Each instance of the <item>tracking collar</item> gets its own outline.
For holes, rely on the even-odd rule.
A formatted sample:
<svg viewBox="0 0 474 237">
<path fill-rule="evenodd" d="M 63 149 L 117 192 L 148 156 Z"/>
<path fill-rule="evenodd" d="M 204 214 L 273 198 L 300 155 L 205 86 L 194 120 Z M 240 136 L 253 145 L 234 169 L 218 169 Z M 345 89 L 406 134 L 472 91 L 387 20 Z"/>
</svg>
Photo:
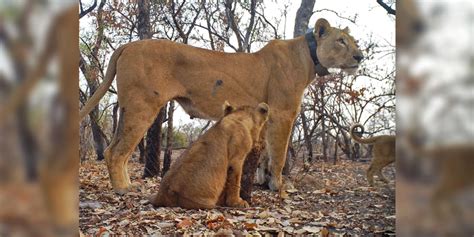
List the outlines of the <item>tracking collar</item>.
<svg viewBox="0 0 474 237">
<path fill-rule="evenodd" d="M 317 43 L 313 33 L 312 29 L 309 29 L 305 35 L 305 38 L 309 48 L 311 57 L 314 63 L 316 73 L 320 76 L 324 76 L 329 74 L 329 73 L 328 69 L 321 65 L 317 57 L 316 48 L 317 50 Z"/>
</svg>

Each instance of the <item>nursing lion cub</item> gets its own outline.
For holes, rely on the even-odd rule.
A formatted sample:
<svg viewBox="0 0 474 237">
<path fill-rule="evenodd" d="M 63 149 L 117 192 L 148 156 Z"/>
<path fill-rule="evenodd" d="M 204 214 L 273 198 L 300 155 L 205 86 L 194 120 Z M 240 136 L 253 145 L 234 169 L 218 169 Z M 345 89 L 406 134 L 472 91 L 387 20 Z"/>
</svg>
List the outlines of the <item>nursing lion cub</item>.
<svg viewBox="0 0 474 237">
<path fill-rule="evenodd" d="M 382 173 L 382 169 L 395 161 L 396 140 L 396 136 L 392 135 L 386 135 L 376 136 L 368 138 L 362 138 L 356 135 L 354 130 L 358 127 L 364 130 L 363 126 L 359 124 L 355 124 L 351 126 L 350 132 L 351 138 L 358 143 L 365 144 L 373 144 L 372 155 L 373 157 L 370 165 L 367 171 L 367 179 L 370 185 L 370 186 L 374 186 L 374 182 L 373 178 L 374 174 L 377 174 L 379 179 L 388 184 L 388 180 L 384 177 Z"/>
<path fill-rule="evenodd" d="M 155 206 L 181 207 L 191 209 L 208 209 L 213 208 L 217 205 L 235 207 L 249 207 L 248 203 L 239 197 L 243 162 L 254 145 L 258 143 L 260 131 L 268 118 L 269 106 L 265 103 L 261 103 L 256 107 L 243 106 L 235 109 L 226 101 L 223 107 L 225 116 L 195 142 L 172 166 L 163 179 L 158 193 L 150 198 L 150 202 Z"/>
</svg>

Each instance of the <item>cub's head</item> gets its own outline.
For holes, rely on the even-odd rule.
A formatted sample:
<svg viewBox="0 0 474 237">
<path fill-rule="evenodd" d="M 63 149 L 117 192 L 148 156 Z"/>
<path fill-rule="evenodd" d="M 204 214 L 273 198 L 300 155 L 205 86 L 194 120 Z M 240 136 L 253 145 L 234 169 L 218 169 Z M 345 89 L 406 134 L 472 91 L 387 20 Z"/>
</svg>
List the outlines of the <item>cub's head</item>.
<svg viewBox="0 0 474 237">
<path fill-rule="evenodd" d="M 345 72 L 349 74 L 354 74 L 357 70 L 363 58 L 363 55 L 356 42 L 350 34 L 348 26 L 343 30 L 337 28 L 331 27 L 328 21 L 323 18 L 317 19 L 317 21 L 313 32 L 317 42 L 317 56 L 321 65 L 327 68 L 340 68 Z"/>
<path fill-rule="evenodd" d="M 244 106 L 236 108 L 229 104 L 226 100 L 223 106 L 224 113 L 224 117 L 228 117 L 237 120 L 243 124 L 250 132 L 254 143 L 258 142 L 260 136 L 260 132 L 263 126 L 268 119 L 269 113 L 269 106 L 265 103 L 261 103 L 254 107 L 248 106 Z"/>
</svg>

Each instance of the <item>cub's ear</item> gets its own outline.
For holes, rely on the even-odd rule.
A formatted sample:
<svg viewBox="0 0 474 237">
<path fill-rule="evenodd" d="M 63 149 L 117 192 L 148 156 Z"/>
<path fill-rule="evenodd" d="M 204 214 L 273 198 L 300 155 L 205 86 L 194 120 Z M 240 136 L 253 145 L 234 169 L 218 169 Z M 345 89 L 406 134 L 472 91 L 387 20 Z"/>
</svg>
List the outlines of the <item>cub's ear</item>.
<svg viewBox="0 0 474 237">
<path fill-rule="evenodd" d="M 260 103 L 257 107 L 258 112 L 264 115 L 268 115 L 269 109 L 269 108 L 268 104 L 261 102 L 263 103 Z"/>
<path fill-rule="evenodd" d="M 315 33 L 316 38 L 320 38 L 326 36 L 327 34 L 331 29 L 331 27 L 329 23 L 326 19 L 322 18 L 321 18 L 319 19 L 318 19 L 315 25 L 315 30 L 314 35 Z"/>
<path fill-rule="evenodd" d="M 224 116 L 225 116 L 233 112 L 235 109 L 234 107 L 230 105 L 230 103 L 226 100 L 223 105 Z"/>
<path fill-rule="evenodd" d="M 343 30 L 343 32 L 347 33 L 348 35 L 350 32 L 350 31 L 349 27 L 346 26 Z"/>
</svg>

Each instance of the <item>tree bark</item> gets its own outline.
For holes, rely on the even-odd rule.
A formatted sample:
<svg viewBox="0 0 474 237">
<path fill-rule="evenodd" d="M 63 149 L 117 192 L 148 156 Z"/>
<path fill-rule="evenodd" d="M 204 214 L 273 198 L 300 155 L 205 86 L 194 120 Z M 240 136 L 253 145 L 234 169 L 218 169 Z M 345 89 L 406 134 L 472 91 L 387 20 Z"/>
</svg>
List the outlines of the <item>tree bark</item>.
<svg viewBox="0 0 474 237">
<path fill-rule="evenodd" d="M 308 127 L 306 115 L 305 115 L 303 110 L 305 108 L 301 108 L 303 109 L 300 111 L 301 120 L 302 122 L 303 132 L 305 143 L 307 150 L 308 159 L 307 157 L 308 162 L 312 162 L 313 160 L 313 151 L 311 137 L 310 132 Z"/>
<path fill-rule="evenodd" d="M 296 154 L 294 148 L 292 144 L 289 144 L 288 149 L 287 155 L 285 163 L 282 174 L 285 175 L 290 175 L 291 169 L 291 162 L 296 158 Z"/>
<path fill-rule="evenodd" d="M 333 161 L 333 165 L 336 165 L 338 156 L 337 153 L 338 155 L 338 146 L 339 140 L 338 142 L 339 133 L 337 133 L 334 140 L 334 148 Z"/>
<path fill-rule="evenodd" d="M 324 96 L 324 85 L 321 85 L 320 88 L 320 113 L 322 116 L 321 123 L 322 121 L 322 152 L 324 161 L 327 161 L 327 150 L 328 146 L 327 141 L 326 127 L 325 120 L 324 110 L 325 106 Z"/>
<path fill-rule="evenodd" d="M 137 23 L 137 27 L 138 33 L 140 40 L 147 39 L 151 38 L 150 29 L 150 5 L 149 0 L 138 0 L 138 10 Z"/>
<path fill-rule="evenodd" d="M 145 143 L 144 138 L 142 138 L 138 145 L 139 153 L 139 162 L 141 163 L 145 163 Z"/>
<path fill-rule="evenodd" d="M 248 154 L 244 163 L 241 181 L 240 197 L 245 200 L 250 204 L 252 200 L 251 200 L 255 175 L 258 166 L 259 160 L 261 155 L 262 147 L 254 147 L 249 154 Z"/>
<path fill-rule="evenodd" d="M 170 101 L 169 103 L 168 114 L 168 118 L 167 125 L 168 125 L 167 129 L 166 142 L 166 146 L 164 156 L 162 173 L 162 177 L 165 177 L 164 176 L 169 169 L 170 168 L 172 152 L 173 140 L 173 123 L 174 105 L 174 101 Z"/>
<path fill-rule="evenodd" d="M 315 0 L 302 0 L 300 6 L 297 11 L 297 13 L 295 19 L 294 33 L 293 36 L 297 37 L 304 34 L 308 28 L 309 19 L 310 19 L 313 14 L 313 9 L 315 4 Z"/>
<path fill-rule="evenodd" d="M 105 0 L 102 0 L 98 7 L 96 21 L 97 19 L 97 37 L 91 52 L 89 56 L 91 64 L 87 65 L 85 61 L 81 55 L 80 66 L 82 71 L 86 79 L 89 89 L 89 98 L 93 95 L 99 86 L 98 80 L 100 68 L 99 63 L 97 60 L 99 51 L 101 47 L 104 37 L 103 7 L 105 6 Z M 99 107 L 97 104 L 94 108 L 89 115 L 94 143 L 94 147 L 97 155 L 97 160 L 103 160 L 104 156 L 103 154 L 105 147 L 105 143 L 103 135 L 104 134 L 100 127 L 98 123 L 99 115 Z"/>
<path fill-rule="evenodd" d="M 145 165 L 143 177 L 145 178 L 148 177 L 158 176 L 160 169 L 160 164 L 161 142 L 162 125 L 164 118 L 165 114 L 165 110 L 163 107 L 159 112 L 153 123 L 147 132 L 146 140 L 145 155 Z M 150 4 L 149 0 L 139 0 L 138 3 L 137 29 L 140 40 L 147 39 L 151 38 L 150 28 Z"/>
<path fill-rule="evenodd" d="M 150 177 L 158 176 L 160 169 L 160 159 L 159 159 L 161 151 L 161 142 L 162 124 L 165 116 L 165 108 L 162 108 L 158 114 L 158 115 L 150 128 L 147 133 L 146 140 L 146 144 L 145 165 L 143 178 Z"/>
</svg>

